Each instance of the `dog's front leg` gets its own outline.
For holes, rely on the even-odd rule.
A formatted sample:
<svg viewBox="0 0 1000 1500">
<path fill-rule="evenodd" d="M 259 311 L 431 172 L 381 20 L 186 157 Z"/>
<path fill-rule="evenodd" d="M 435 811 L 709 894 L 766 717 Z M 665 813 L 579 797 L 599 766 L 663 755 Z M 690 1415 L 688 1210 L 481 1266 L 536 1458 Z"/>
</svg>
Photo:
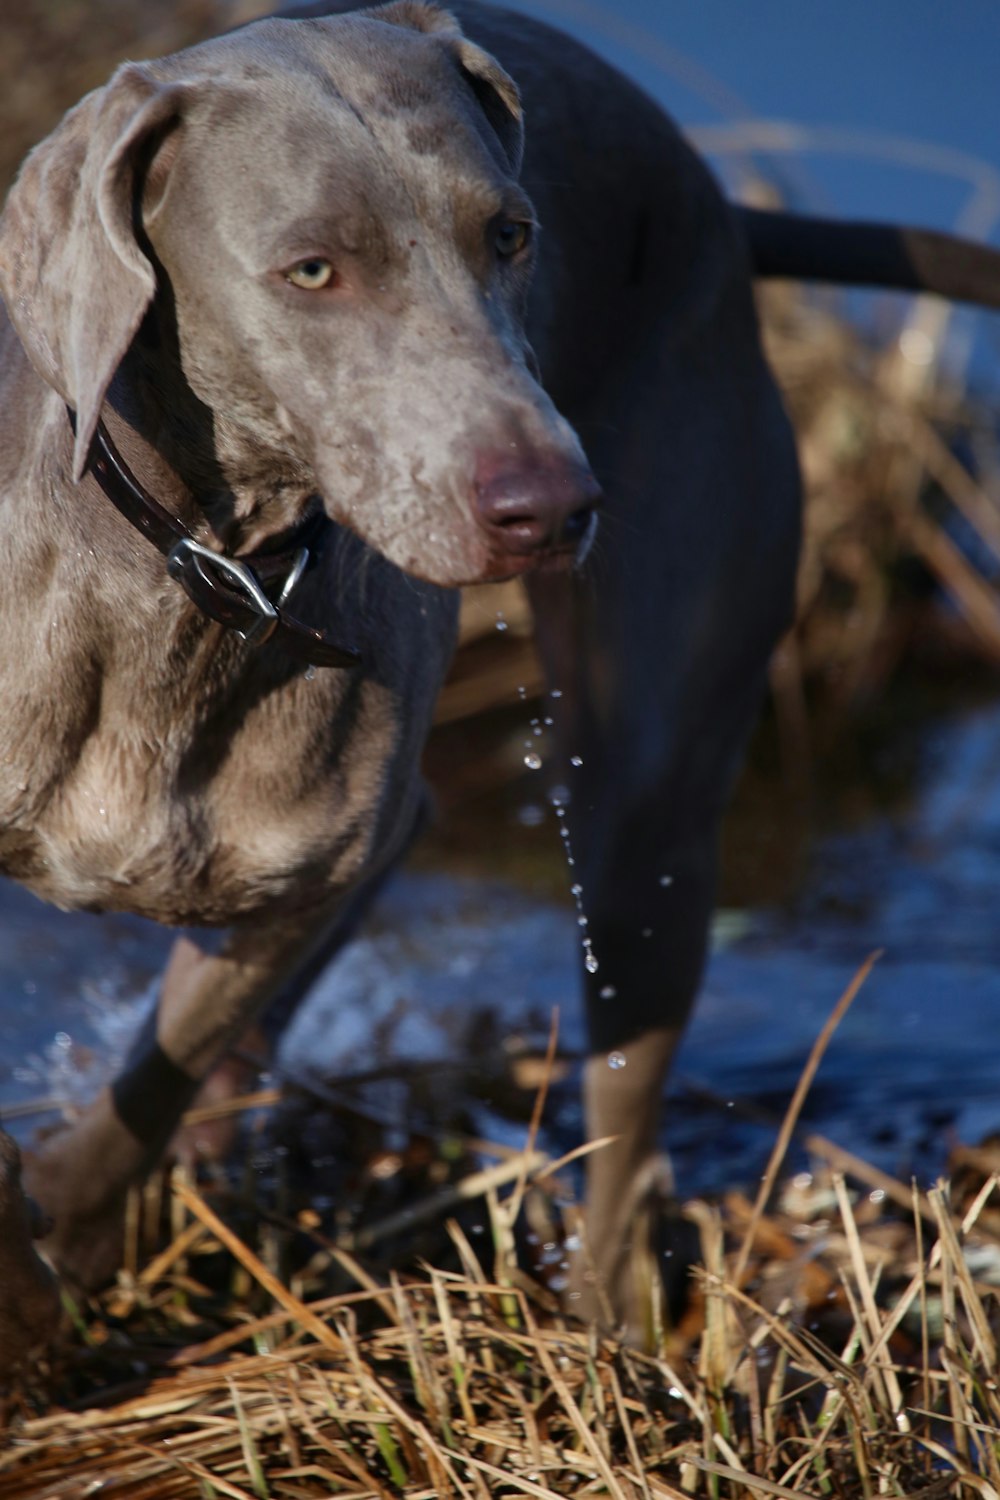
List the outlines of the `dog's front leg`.
<svg viewBox="0 0 1000 1500">
<path fill-rule="evenodd" d="M 795 543 L 770 545 L 764 496 L 758 509 L 760 567 L 749 544 L 743 554 L 733 548 L 722 521 L 709 527 L 692 562 L 691 517 L 704 514 L 708 501 L 702 489 L 739 496 L 734 478 L 704 465 L 701 450 L 677 474 L 673 449 L 665 454 L 660 497 L 628 482 L 627 460 L 654 454 L 656 432 L 638 428 L 641 443 L 617 459 L 621 494 L 608 485 L 609 506 L 618 502 L 590 577 L 536 579 L 529 584 L 540 646 L 550 684 L 557 688 L 555 762 L 567 786 L 560 802 L 588 944 L 583 964 L 590 1054 L 585 1073 L 586 1127 L 590 1140 L 614 1139 L 589 1156 L 585 1242 L 573 1265 L 574 1310 L 624 1328 L 635 1342 L 649 1343 L 656 1287 L 657 1205 L 670 1170 L 656 1143 L 662 1088 L 701 981 L 714 897 L 719 823 L 743 745 L 763 693 L 767 659 L 790 595 Z M 624 442 L 628 413 L 611 430 Z M 707 413 L 719 408 L 718 396 L 704 400 Z M 722 433 L 711 452 L 727 453 Z"/>
<path fill-rule="evenodd" d="M 670 1165 L 658 1143 L 664 1085 L 695 998 L 705 956 L 715 877 L 714 822 L 706 811 L 707 830 L 694 839 L 672 839 L 669 821 L 652 801 L 639 826 L 623 818 L 613 859 L 602 844 L 589 848 L 584 816 L 577 820 L 581 875 L 591 891 L 589 931 L 600 966 L 596 974 L 585 974 L 590 1054 L 583 1077 L 587 1132 L 591 1140 L 612 1140 L 588 1157 L 586 1241 L 573 1269 L 577 1308 L 586 1315 L 624 1327 L 631 1341 L 647 1346 L 651 1336 L 652 1294 L 657 1295 L 664 1266 L 652 1264 L 659 1240 L 656 1226 L 674 1190 Z M 610 873 L 627 872 L 614 886 Z M 671 876 L 668 886 L 659 884 L 665 870 Z"/>
<path fill-rule="evenodd" d="M 234 931 L 216 952 L 187 937 L 177 939 L 165 973 L 154 1026 L 150 1026 L 123 1071 L 70 1126 L 55 1133 L 25 1163 L 26 1185 L 55 1226 L 43 1245 L 61 1271 L 81 1287 L 95 1286 L 112 1274 L 119 1263 L 124 1202 L 128 1189 L 152 1167 L 177 1126 L 184 1111 L 210 1069 L 273 996 L 304 965 L 330 929 L 329 913 L 318 918 Z"/>
</svg>

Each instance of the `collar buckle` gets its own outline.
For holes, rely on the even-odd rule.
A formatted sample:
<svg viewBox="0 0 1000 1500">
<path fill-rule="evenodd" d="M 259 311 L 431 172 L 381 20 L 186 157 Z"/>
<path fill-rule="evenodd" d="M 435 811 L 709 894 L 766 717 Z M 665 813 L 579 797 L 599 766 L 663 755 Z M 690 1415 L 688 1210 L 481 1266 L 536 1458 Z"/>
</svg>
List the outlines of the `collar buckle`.
<svg viewBox="0 0 1000 1500">
<path fill-rule="evenodd" d="M 251 621 L 232 627 L 240 638 L 249 644 L 260 645 L 272 635 L 278 623 L 278 611 L 265 593 L 252 569 L 240 561 L 215 552 L 190 538 L 181 538 L 167 554 L 167 569 L 171 576 L 178 581 L 193 598 L 197 597 L 191 590 L 196 586 L 192 573 L 214 593 L 222 589 L 240 596 L 240 603 L 252 612 Z M 298 557 L 285 587 L 294 576 L 297 583 L 296 566 L 301 574 Z"/>
<path fill-rule="evenodd" d="M 312 558 L 308 547 L 254 554 L 252 563 L 216 552 L 195 541 L 185 526 L 145 489 L 116 449 L 102 421 L 97 425 L 89 461 L 95 480 L 113 506 L 165 556 L 169 575 L 179 582 L 197 609 L 248 643 L 258 645 L 274 637 L 275 646 L 295 661 L 353 671 L 363 660 L 357 651 L 336 645 L 322 629 L 313 628 L 288 613 L 285 606 Z M 67 407 L 71 427 L 76 431 L 76 413 Z M 273 602 L 267 591 L 279 591 Z M 322 538 L 313 550 L 322 549 Z M 323 518 L 327 532 L 331 524 Z"/>
</svg>

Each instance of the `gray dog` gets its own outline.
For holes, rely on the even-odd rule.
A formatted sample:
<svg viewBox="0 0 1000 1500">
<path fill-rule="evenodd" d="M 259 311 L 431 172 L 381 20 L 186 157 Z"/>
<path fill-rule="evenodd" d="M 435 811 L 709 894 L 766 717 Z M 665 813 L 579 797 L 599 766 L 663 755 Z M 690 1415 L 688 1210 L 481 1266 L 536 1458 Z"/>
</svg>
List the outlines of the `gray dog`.
<svg viewBox="0 0 1000 1500">
<path fill-rule="evenodd" d="M 0 220 L 0 493 L 4 587 L 0 594 L 0 869 L 60 907 L 132 911 L 168 924 L 226 928 L 219 941 L 177 940 L 154 1023 L 122 1077 L 29 1162 L 28 1187 L 54 1225 L 47 1244 L 54 1263 L 84 1285 L 112 1270 L 124 1193 L 155 1161 L 203 1077 L 256 1013 L 337 941 L 337 921 L 405 846 L 421 811 L 420 753 L 454 642 L 457 585 L 526 575 L 550 683 L 560 689 L 559 744 L 583 759 L 568 811 L 594 958 L 585 976 L 592 1056 L 585 1073 L 588 1131 L 617 1141 L 590 1159 L 588 1265 L 620 1316 L 629 1313 L 622 1254 L 636 1192 L 652 1156 L 660 1088 L 699 983 L 713 892 L 717 824 L 777 637 L 790 619 L 799 526 L 799 484 L 792 436 L 760 349 L 751 293 L 749 229 L 765 269 L 793 269 L 808 252 L 731 210 L 674 128 L 643 95 L 573 42 L 522 18 L 461 3 L 453 14 L 416 0 L 331 19 L 270 20 L 156 63 L 125 66 L 30 155 Z M 11 1364 L 52 1322 L 54 1286 L 35 1252 L 13 1144 L 0 1136 L 0 1361 Z M 506 67 L 518 78 L 532 130 L 522 175 L 522 99 Z M 906 281 L 897 246 L 882 279 Z"/>
</svg>

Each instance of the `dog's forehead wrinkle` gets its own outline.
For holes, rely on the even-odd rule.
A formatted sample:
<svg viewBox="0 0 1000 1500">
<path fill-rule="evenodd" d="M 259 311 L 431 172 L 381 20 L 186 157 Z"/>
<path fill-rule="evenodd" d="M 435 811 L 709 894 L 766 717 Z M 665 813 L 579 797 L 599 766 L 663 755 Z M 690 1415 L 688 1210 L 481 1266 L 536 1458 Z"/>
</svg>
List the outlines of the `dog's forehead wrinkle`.
<svg viewBox="0 0 1000 1500">
<path fill-rule="evenodd" d="M 341 49 L 331 67 L 340 97 L 352 105 L 374 141 L 382 146 L 395 174 L 404 162 L 412 172 L 415 157 L 431 158 L 431 168 L 444 167 L 449 174 L 474 176 L 487 183 L 502 181 L 497 160 L 483 132 L 488 130 L 480 110 L 441 45 L 431 37 L 380 23 L 359 27 L 364 44 L 351 52 L 349 69 Z M 391 67 L 384 53 L 387 43 L 391 54 Z M 414 192 L 421 187 L 419 166 Z M 372 46 L 370 32 L 376 32 L 376 45 Z"/>
</svg>

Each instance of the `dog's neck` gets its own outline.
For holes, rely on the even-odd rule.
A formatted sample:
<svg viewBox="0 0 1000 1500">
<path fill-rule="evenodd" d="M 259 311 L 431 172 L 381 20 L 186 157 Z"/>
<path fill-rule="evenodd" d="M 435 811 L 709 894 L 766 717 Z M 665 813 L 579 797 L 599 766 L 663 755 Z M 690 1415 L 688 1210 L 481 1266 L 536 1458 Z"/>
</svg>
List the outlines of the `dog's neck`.
<svg viewBox="0 0 1000 1500">
<path fill-rule="evenodd" d="M 175 341 L 165 334 L 158 319 L 150 318 L 126 355 L 110 387 L 103 416 L 119 451 L 144 486 L 201 541 L 219 544 L 229 553 L 250 551 L 291 530 L 303 518 L 317 490 L 308 466 L 285 450 L 278 452 L 255 432 L 216 413 L 198 399 L 183 375 Z"/>
</svg>

